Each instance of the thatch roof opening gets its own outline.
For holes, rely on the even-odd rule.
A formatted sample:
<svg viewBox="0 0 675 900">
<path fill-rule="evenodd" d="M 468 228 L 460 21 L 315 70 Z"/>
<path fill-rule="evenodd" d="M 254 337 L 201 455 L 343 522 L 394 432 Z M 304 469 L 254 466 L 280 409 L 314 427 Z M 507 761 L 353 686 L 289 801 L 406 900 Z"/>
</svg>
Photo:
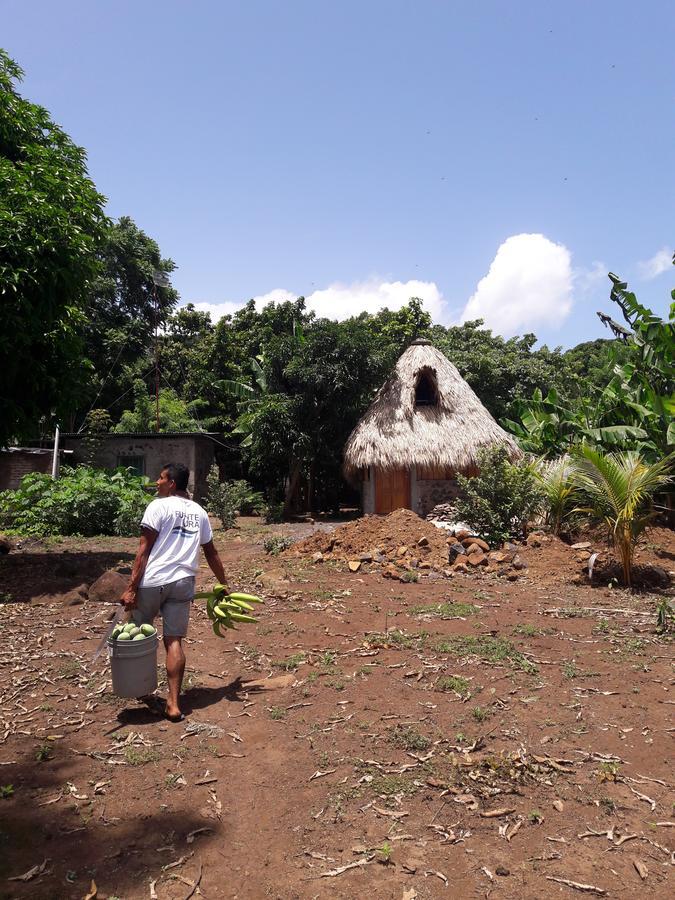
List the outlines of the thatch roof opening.
<svg viewBox="0 0 675 900">
<path fill-rule="evenodd" d="M 383 469 L 442 466 L 457 472 L 464 472 L 475 468 L 478 451 L 484 447 L 502 443 L 508 446 L 513 460 L 523 456 L 512 437 L 499 426 L 451 362 L 428 341 L 417 339 L 400 357 L 392 374 L 376 395 L 374 400 L 351 433 L 344 450 L 344 471 L 349 480 L 356 480 L 359 471 L 372 466 Z"/>
<path fill-rule="evenodd" d="M 415 406 L 436 406 L 438 403 L 438 390 L 435 370 L 425 366 L 420 371 L 417 375 L 415 386 Z"/>
</svg>

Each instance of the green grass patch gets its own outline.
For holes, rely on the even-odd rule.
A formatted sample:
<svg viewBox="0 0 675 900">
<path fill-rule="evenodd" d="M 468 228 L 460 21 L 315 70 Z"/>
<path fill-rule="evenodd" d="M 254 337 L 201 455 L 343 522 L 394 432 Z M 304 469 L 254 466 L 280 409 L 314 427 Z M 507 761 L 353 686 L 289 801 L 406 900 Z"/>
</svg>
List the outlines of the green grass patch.
<svg viewBox="0 0 675 900">
<path fill-rule="evenodd" d="M 537 670 L 536 666 L 531 662 L 515 647 L 513 643 L 503 638 L 495 638 L 490 636 L 483 635 L 479 636 L 456 636 L 438 641 L 434 648 L 438 652 L 461 657 L 477 656 L 491 663 L 498 663 L 509 662 L 519 669 L 529 674 L 536 674 Z"/>
<path fill-rule="evenodd" d="M 468 697 L 471 692 L 471 686 L 467 679 L 457 676 L 443 676 L 438 679 L 435 686 L 435 690 L 443 692 L 453 692 L 464 698 Z"/>
<path fill-rule="evenodd" d="M 133 766 L 141 766 L 152 762 L 156 762 L 162 757 L 158 750 L 152 748 L 128 746 L 125 750 L 124 755 L 127 762 Z"/>
<path fill-rule="evenodd" d="M 276 721 L 285 719 L 287 712 L 285 708 L 278 706 L 274 706 L 269 709 L 270 718 Z"/>
<path fill-rule="evenodd" d="M 416 634 L 411 634 L 397 629 L 393 629 L 385 633 L 374 633 L 366 636 L 365 643 L 370 647 L 377 648 L 412 649 L 418 647 L 422 647 L 428 638 L 428 632 L 420 632 Z"/>
<path fill-rule="evenodd" d="M 391 743 L 408 751 L 423 751 L 427 749 L 431 746 L 431 741 L 411 726 L 406 726 L 399 724 L 389 730 L 389 739 Z"/>
<path fill-rule="evenodd" d="M 462 617 L 466 617 L 474 615 L 479 611 L 478 607 L 473 604 L 465 602 L 445 602 L 440 604 L 430 605 L 421 605 L 412 607 L 408 612 L 412 615 L 428 615 L 444 619 Z"/>
<path fill-rule="evenodd" d="M 275 661 L 271 664 L 275 667 L 289 672 L 297 670 L 298 667 L 306 661 L 306 656 L 304 652 L 298 652 L 283 660 Z"/>
<path fill-rule="evenodd" d="M 414 780 L 411 776 L 399 775 L 379 775 L 374 777 L 369 786 L 376 794 L 391 797 L 401 794 L 410 796 L 419 790 L 418 786 L 414 784 Z"/>
<path fill-rule="evenodd" d="M 515 634 L 529 637 L 533 637 L 544 634 L 543 630 L 530 623 L 523 623 L 514 627 L 513 632 Z"/>
</svg>

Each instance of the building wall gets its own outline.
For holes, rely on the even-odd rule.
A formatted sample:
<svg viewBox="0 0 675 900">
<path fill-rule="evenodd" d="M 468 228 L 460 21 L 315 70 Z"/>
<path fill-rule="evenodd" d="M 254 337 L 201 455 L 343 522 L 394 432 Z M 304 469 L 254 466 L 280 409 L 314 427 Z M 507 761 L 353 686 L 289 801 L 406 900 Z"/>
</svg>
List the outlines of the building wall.
<svg viewBox="0 0 675 900">
<path fill-rule="evenodd" d="M 24 475 L 34 472 L 51 473 L 52 461 L 52 452 L 38 453 L 27 451 L 14 450 L 10 451 L 0 451 L 0 490 L 17 490 Z"/>
<path fill-rule="evenodd" d="M 104 438 L 103 443 L 92 462 L 94 466 L 105 469 L 113 469 L 119 466 L 138 464 L 139 474 L 144 474 L 154 481 L 158 476 L 163 465 L 170 462 L 181 462 L 190 468 L 190 478 L 188 489 L 194 499 L 200 502 L 206 496 L 206 477 L 214 458 L 214 444 L 209 438 L 189 435 L 136 436 L 107 434 Z M 63 437 L 63 444 L 74 451 L 72 459 L 76 465 L 85 461 L 81 437 Z"/>
<path fill-rule="evenodd" d="M 370 467 L 369 471 L 370 479 L 361 481 L 361 491 L 362 507 L 363 513 L 367 515 L 374 514 L 375 508 L 375 488 L 374 471 L 373 467 Z"/>
<path fill-rule="evenodd" d="M 412 480 L 411 489 L 411 508 L 423 518 L 438 504 L 452 501 L 458 497 L 459 487 L 455 479 L 441 480 L 417 480 L 417 471 L 413 468 L 411 475 Z"/>
</svg>

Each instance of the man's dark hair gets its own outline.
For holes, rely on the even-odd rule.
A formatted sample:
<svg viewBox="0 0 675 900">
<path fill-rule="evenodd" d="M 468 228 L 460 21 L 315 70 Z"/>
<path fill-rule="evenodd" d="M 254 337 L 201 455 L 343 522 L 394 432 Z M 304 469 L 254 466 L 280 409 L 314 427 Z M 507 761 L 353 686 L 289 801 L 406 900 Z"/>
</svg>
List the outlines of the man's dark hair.
<svg viewBox="0 0 675 900">
<path fill-rule="evenodd" d="M 174 481 L 177 490 L 182 491 L 188 490 L 187 489 L 190 471 L 188 467 L 180 463 L 169 463 L 162 466 L 162 471 L 166 471 L 170 480 Z"/>
</svg>

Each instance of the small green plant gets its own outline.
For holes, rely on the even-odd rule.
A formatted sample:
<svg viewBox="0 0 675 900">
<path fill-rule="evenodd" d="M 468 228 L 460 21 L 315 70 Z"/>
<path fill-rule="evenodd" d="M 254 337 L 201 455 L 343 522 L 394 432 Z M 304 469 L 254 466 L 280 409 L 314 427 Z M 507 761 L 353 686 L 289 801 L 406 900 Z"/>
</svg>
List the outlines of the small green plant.
<svg viewBox="0 0 675 900">
<path fill-rule="evenodd" d="M 401 575 L 401 581 L 409 583 L 417 583 L 419 580 L 419 576 L 418 572 L 413 569 L 405 570 Z"/>
<path fill-rule="evenodd" d="M 435 647 L 438 652 L 456 655 L 461 657 L 472 656 L 478 656 L 492 663 L 501 663 L 509 660 L 515 666 L 528 674 L 537 674 L 537 667 L 524 656 L 510 641 L 485 635 L 477 636 L 457 636 L 437 641 Z"/>
<path fill-rule="evenodd" d="M 656 623 L 656 630 L 660 633 L 667 633 L 675 628 L 675 611 L 670 601 L 664 597 L 657 606 Z"/>
<path fill-rule="evenodd" d="M 53 759 L 52 752 L 53 748 L 51 744 L 46 743 L 41 745 L 40 745 L 36 751 L 35 756 L 36 761 L 41 762 L 47 761 Z"/>
<path fill-rule="evenodd" d="M 268 501 L 264 503 L 261 511 L 266 524 L 277 524 L 282 523 L 284 511 L 284 504 L 280 502 Z"/>
<path fill-rule="evenodd" d="M 462 618 L 474 615 L 479 611 L 477 606 L 473 604 L 464 602 L 445 602 L 440 604 L 430 605 L 421 605 L 412 607 L 409 612 L 414 615 L 428 615 L 437 617 L 442 619 L 457 618 Z"/>
<path fill-rule="evenodd" d="M 269 709 L 270 718 L 275 721 L 277 721 L 285 719 L 287 712 L 285 708 L 278 706 L 274 706 Z"/>
<path fill-rule="evenodd" d="M 423 751 L 429 748 L 431 741 L 411 726 L 397 725 L 390 730 L 389 739 L 395 746 L 401 747 L 408 751 Z"/>
<path fill-rule="evenodd" d="M 529 637 L 533 637 L 541 634 L 542 630 L 533 625 L 528 623 L 524 623 L 517 626 L 513 629 L 513 633 Z"/>
<path fill-rule="evenodd" d="M 295 671 L 299 666 L 305 662 L 306 658 L 305 653 L 301 651 L 292 655 L 284 660 L 275 661 L 271 664 L 276 668 L 279 668 L 287 672 Z"/>
<path fill-rule="evenodd" d="M 562 673 L 565 678 L 569 680 L 573 679 L 579 675 L 579 671 L 574 661 L 572 660 L 566 660 L 562 665 Z"/>
<path fill-rule="evenodd" d="M 391 861 L 393 850 L 392 846 L 385 840 L 382 845 L 376 849 L 378 854 L 378 861 L 384 865 L 388 865 Z"/>
<path fill-rule="evenodd" d="M 443 676 L 436 681 L 435 689 L 444 692 L 454 692 L 464 699 L 470 697 L 470 684 L 468 680 L 458 676 Z"/>
<path fill-rule="evenodd" d="M 491 709 L 477 706 L 472 709 L 473 718 L 479 723 L 485 721 L 491 714 Z"/>
<path fill-rule="evenodd" d="M 0 799 L 9 799 L 14 793 L 14 789 L 12 784 L 8 784 L 6 785 L 0 785 Z"/>
<path fill-rule="evenodd" d="M 293 540 L 291 537 L 278 535 L 265 538 L 263 542 L 263 548 L 267 554 L 274 556 L 278 555 L 285 550 L 292 546 Z"/>
<path fill-rule="evenodd" d="M 529 813 L 528 818 L 529 822 L 534 825 L 539 824 L 543 821 L 543 815 L 540 810 L 534 809 Z"/>
<path fill-rule="evenodd" d="M 13 602 L 13 595 L 9 592 L 0 592 L 0 605 L 4 604 L 8 604 Z"/>
<path fill-rule="evenodd" d="M 603 634 L 608 634 L 610 631 L 610 624 L 607 619 L 601 618 L 598 622 L 593 630 L 598 633 Z"/>
<path fill-rule="evenodd" d="M 616 761 L 607 761 L 600 764 L 598 771 L 598 774 L 601 782 L 610 781 L 615 783 L 618 779 L 620 768 L 620 764 Z"/>
<path fill-rule="evenodd" d="M 156 750 L 152 748 L 129 746 L 125 748 L 124 756 L 128 764 L 134 766 L 139 766 L 158 761 L 162 755 Z"/>
</svg>

